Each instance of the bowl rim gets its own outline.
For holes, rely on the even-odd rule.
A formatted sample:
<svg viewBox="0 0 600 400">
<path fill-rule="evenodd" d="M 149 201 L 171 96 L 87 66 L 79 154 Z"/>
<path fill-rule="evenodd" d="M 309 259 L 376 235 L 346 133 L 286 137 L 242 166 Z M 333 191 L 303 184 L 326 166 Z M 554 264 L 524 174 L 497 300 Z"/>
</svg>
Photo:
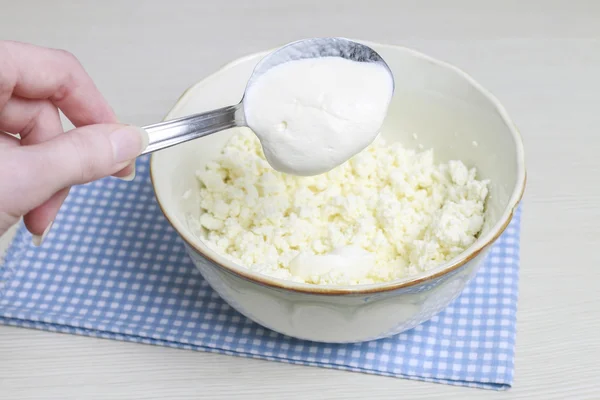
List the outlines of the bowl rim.
<svg viewBox="0 0 600 400">
<path fill-rule="evenodd" d="M 408 277 L 381 283 L 358 285 L 316 285 L 275 278 L 255 272 L 215 253 L 221 260 L 216 259 L 198 246 L 195 239 L 185 230 L 180 228 L 178 219 L 169 215 L 168 211 L 161 202 L 159 191 L 156 185 L 155 170 L 156 156 L 152 154 L 150 160 L 150 176 L 154 194 L 160 209 L 167 220 L 187 245 L 220 268 L 247 281 L 279 290 L 318 295 L 376 294 L 414 286 L 439 278 L 459 269 L 483 252 L 500 237 L 509 225 L 524 194 L 527 178 L 523 143 L 521 134 L 504 107 L 494 95 L 463 70 L 453 65 L 407 47 L 361 40 L 349 39 L 373 47 L 385 48 L 401 51 L 454 72 L 482 94 L 494 107 L 511 133 L 516 147 L 517 165 L 517 180 L 507 205 L 497 223 L 483 236 L 478 238 L 471 246 L 454 258 L 427 271 Z M 185 90 L 177 100 L 163 120 L 169 119 L 188 98 L 191 91 L 230 68 L 254 58 L 268 54 L 279 47 L 257 52 L 243 56 L 223 65 L 218 69 Z"/>
</svg>

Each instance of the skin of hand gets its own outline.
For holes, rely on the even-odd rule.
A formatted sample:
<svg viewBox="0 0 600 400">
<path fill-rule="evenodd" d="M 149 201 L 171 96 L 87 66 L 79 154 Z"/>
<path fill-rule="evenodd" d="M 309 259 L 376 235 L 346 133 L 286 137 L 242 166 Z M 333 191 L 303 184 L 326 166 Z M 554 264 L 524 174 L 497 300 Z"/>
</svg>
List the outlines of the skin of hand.
<svg viewBox="0 0 600 400">
<path fill-rule="evenodd" d="M 32 234 L 33 244 L 40 245 L 48 232 L 71 186 L 90 182 L 110 175 L 126 180 L 132 180 L 135 176 L 135 159 L 148 146 L 148 134 L 140 128 L 119 123 L 113 111 L 76 58 L 68 52 L 11 41 L 0 41 L 0 235 L 6 231 L 22 217 L 27 228 Z M 73 123 L 75 129 L 64 132 L 59 115 L 59 109 Z"/>
</svg>

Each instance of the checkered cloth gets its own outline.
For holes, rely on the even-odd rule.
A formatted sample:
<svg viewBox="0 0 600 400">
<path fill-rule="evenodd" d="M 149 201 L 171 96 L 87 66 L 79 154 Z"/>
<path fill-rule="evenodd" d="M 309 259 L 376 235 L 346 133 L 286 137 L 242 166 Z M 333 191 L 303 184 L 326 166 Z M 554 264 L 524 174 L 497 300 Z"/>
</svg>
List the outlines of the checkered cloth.
<svg viewBox="0 0 600 400">
<path fill-rule="evenodd" d="M 513 379 L 515 331 L 519 256 L 519 211 L 502 237 L 494 246 L 485 264 L 461 296 L 442 313 L 410 331 L 385 339 L 357 344 L 336 345 L 301 341 L 278 334 L 253 323 L 226 304 L 207 284 L 189 259 L 179 238 L 166 221 L 156 205 L 148 173 L 148 156 L 138 159 L 138 177 L 131 183 L 110 178 L 73 189 L 42 248 L 34 248 L 25 229 L 21 226 L 0 270 L 0 323 L 10 325 L 197 350 L 300 364 L 492 389 L 508 389 Z"/>
</svg>

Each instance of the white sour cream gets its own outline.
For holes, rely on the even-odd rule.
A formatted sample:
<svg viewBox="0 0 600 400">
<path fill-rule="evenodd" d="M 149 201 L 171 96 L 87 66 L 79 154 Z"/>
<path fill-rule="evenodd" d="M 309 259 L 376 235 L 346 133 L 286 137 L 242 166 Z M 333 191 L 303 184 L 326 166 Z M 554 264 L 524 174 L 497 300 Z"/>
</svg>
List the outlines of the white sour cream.
<svg viewBox="0 0 600 400">
<path fill-rule="evenodd" d="M 247 123 L 259 138 L 267 160 L 275 170 L 289 174 L 307 176 L 324 173 L 343 163 L 369 145 L 377 136 L 384 120 L 393 92 L 393 78 L 385 67 L 379 64 L 353 61 L 339 57 L 325 57 L 288 61 L 270 69 L 249 84 L 244 99 L 244 110 Z"/>
<path fill-rule="evenodd" d="M 321 255 L 316 255 L 302 252 L 291 260 L 289 267 L 291 274 L 311 283 L 347 282 L 358 281 L 366 278 L 369 272 L 375 265 L 375 255 L 359 247 L 349 245 L 337 248 L 328 253 Z"/>
</svg>

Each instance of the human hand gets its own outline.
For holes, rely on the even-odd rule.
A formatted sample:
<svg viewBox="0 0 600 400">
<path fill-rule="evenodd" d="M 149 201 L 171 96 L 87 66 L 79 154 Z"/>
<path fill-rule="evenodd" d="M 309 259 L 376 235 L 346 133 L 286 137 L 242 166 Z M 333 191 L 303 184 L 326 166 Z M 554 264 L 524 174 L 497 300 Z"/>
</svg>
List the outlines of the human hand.
<svg viewBox="0 0 600 400">
<path fill-rule="evenodd" d="M 26 227 L 32 233 L 34 244 L 40 245 L 72 185 L 85 183 L 111 175 L 131 181 L 135 175 L 135 159 L 148 145 L 148 134 L 140 128 L 119 124 L 113 111 L 76 58 L 67 52 L 16 42 L 0 41 L 0 235 L 23 216 Z M 59 108 L 76 128 L 64 133 L 59 114 Z"/>
</svg>

